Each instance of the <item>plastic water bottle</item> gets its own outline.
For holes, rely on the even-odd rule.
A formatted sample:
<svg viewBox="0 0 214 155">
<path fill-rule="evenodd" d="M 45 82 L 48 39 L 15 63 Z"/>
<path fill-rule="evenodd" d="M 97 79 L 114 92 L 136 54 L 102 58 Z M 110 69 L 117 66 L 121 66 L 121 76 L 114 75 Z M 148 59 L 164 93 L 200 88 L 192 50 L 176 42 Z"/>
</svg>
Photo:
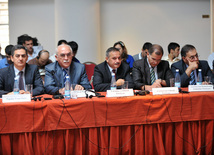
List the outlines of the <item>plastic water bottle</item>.
<svg viewBox="0 0 214 155">
<path fill-rule="evenodd" d="M 176 69 L 175 80 L 175 87 L 176 87 L 180 88 L 181 84 L 181 80 L 179 72 L 179 69 Z"/>
<path fill-rule="evenodd" d="M 197 83 L 197 85 L 202 85 L 202 70 L 200 69 L 198 69 Z"/>
<path fill-rule="evenodd" d="M 14 78 L 14 88 L 13 89 L 14 95 L 17 94 L 19 94 L 19 87 L 18 78 Z"/>
<path fill-rule="evenodd" d="M 65 86 L 65 90 L 64 97 L 66 99 L 71 99 L 70 90 L 70 80 L 69 76 L 66 76 Z"/>
<path fill-rule="evenodd" d="M 109 89 L 114 90 L 116 89 L 116 82 L 115 77 L 115 73 L 112 73 L 111 86 L 112 87 Z"/>
</svg>

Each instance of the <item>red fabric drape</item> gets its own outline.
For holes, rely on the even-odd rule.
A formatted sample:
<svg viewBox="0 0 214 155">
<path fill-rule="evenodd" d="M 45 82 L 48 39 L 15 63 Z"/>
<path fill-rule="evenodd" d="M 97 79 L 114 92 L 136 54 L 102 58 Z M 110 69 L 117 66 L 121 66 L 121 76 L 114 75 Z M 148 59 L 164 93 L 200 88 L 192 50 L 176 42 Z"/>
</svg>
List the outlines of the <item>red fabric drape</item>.
<svg viewBox="0 0 214 155">
<path fill-rule="evenodd" d="M 213 154 L 214 142 L 213 143 L 214 125 L 214 121 L 196 121 L 192 122 L 165 123 L 161 124 L 150 124 L 129 126 L 111 127 L 92 128 L 63 130 L 29 133 L 0 134 L 0 154 L 71 154 L 101 154 L 105 155 L 110 154 L 152 154 L 177 154 L 175 155 L 184 154 Z"/>
<path fill-rule="evenodd" d="M 83 98 L 67 100 L 54 100 L 48 101 L 44 100 L 40 101 L 23 103 L 7 103 L 9 104 L 0 103 L 0 154 L 213 154 L 214 122 L 214 108 L 213 104 L 214 98 L 214 92 L 201 92 L 197 93 L 170 95 L 162 95 L 152 96 L 154 95 L 114 98 L 95 98 L 89 99 Z"/>
</svg>

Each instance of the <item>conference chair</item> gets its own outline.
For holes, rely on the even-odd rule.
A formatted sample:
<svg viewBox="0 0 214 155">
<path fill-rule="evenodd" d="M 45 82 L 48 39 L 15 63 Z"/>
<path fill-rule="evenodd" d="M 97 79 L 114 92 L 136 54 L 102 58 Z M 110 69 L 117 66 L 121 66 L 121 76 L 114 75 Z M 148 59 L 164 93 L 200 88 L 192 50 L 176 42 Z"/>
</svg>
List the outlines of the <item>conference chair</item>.
<svg viewBox="0 0 214 155">
<path fill-rule="evenodd" d="M 97 65 L 93 62 L 87 61 L 89 62 L 84 62 L 83 64 L 85 65 L 86 73 L 88 77 L 88 81 L 89 80 L 92 87 L 94 89 L 93 85 L 93 81 L 94 67 Z"/>
</svg>

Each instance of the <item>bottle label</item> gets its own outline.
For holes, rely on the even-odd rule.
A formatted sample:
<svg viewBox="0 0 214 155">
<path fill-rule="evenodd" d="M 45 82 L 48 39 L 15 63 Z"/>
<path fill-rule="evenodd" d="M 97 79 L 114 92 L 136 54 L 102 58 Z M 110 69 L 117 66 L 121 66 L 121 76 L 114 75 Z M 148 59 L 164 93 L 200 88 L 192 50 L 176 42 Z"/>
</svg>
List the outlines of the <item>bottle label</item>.
<svg viewBox="0 0 214 155">
<path fill-rule="evenodd" d="M 111 86 L 111 90 L 116 90 L 116 86 Z"/>
<path fill-rule="evenodd" d="M 202 85 L 202 82 L 197 82 L 197 85 Z"/>
<path fill-rule="evenodd" d="M 14 95 L 20 94 L 19 93 L 19 91 L 14 91 Z"/>
<path fill-rule="evenodd" d="M 180 87 L 180 82 L 175 82 L 175 87 L 181 88 Z"/>
<path fill-rule="evenodd" d="M 68 97 L 70 96 L 70 90 L 65 90 L 65 94 L 64 95 Z"/>
</svg>

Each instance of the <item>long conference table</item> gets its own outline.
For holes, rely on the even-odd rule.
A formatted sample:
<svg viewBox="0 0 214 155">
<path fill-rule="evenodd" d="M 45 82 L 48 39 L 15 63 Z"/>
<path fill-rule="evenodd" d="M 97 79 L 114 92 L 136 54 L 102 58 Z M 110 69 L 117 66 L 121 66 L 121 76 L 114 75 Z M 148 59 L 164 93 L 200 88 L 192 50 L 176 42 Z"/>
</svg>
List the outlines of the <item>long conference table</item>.
<svg viewBox="0 0 214 155">
<path fill-rule="evenodd" d="M 82 98 L 66 100 L 62 99 L 44 100 L 43 97 L 52 97 L 44 94 L 41 101 L 35 101 L 19 103 L 3 103 L 0 99 L 0 154 L 6 155 L 11 154 L 78 154 L 100 154 L 104 155 L 111 154 L 128 154 L 132 155 L 157 154 L 214 154 L 214 92 L 192 92 L 188 94 L 164 95 L 154 95 L 150 94 L 143 96 L 100 98 L 95 97 L 91 98 Z"/>
</svg>

